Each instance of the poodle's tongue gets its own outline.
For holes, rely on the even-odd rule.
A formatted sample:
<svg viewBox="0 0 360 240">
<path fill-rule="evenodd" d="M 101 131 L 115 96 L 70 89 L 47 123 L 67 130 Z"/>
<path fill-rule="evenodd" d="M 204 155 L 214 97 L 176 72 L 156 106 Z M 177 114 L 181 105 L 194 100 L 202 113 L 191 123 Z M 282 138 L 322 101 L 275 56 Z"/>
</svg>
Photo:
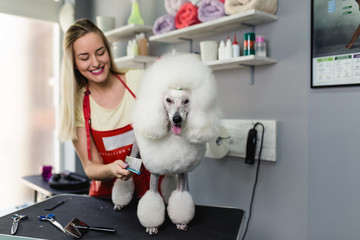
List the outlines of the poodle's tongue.
<svg viewBox="0 0 360 240">
<path fill-rule="evenodd" d="M 181 128 L 180 126 L 173 126 L 172 128 L 172 132 L 176 135 L 180 134 L 182 129 Z"/>
</svg>

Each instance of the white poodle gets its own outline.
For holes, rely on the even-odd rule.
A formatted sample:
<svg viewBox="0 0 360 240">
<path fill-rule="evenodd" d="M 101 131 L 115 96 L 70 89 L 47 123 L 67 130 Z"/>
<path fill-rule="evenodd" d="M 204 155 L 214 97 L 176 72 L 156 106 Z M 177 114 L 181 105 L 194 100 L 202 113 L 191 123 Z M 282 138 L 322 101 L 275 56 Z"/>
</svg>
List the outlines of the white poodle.
<svg viewBox="0 0 360 240">
<path fill-rule="evenodd" d="M 174 224 L 181 230 L 187 230 L 187 224 L 192 220 L 195 210 L 193 200 L 187 189 L 187 172 L 193 171 L 197 167 L 204 156 L 207 142 L 217 137 L 220 124 L 219 110 L 217 102 L 217 93 L 215 79 L 210 68 L 198 59 L 194 54 L 184 54 L 163 57 L 146 70 L 140 86 L 134 111 L 134 120 L 133 127 L 143 163 L 151 173 L 150 188 L 140 200 L 138 205 L 137 214 L 141 224 L 145 227 L 147 232 L 151 235 L 157 234 L 159 226 L 163 223 L 165 216 L 165 206 L 164 201 L 158 191 L 159 175 L 177 175 L 177 185 L 168 200 L 167 213 Z"/>
</svg>

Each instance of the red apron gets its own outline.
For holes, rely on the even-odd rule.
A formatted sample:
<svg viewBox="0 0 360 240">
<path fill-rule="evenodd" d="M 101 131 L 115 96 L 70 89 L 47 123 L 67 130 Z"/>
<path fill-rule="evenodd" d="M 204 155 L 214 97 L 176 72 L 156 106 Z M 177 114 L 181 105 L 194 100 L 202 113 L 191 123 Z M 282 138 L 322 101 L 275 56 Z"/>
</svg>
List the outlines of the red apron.
<svg viewBox="0 0 360 240">
<path fill-rule="evenodd" d="M 88 157 L 91 161 L 90 140 L 90 133 L 103 160 L 103 164 L 108 164 L 120 159 L 121 160 L 125 161 L 126 156 L 130 155 L 135 138 L 132 126 L 129 124 L 124 127 L 107 131 L 98 131 L 91 128 L 91 114 L 89 96 L 91 94 L 87 85 L 87 89 L 84 94 L 83 110 L 85 121 L 87 137 L 87 145 Z M 89 193 L 90 196 L 102 196 L 109 197 L 111 196 L 112 188 L 116 178 L 108 181 L 97 181 L 93 180 L 91 183 Z M 140 175 L 134 174 L 132 175 L 135 185 L 135 192 L 139 198 L 149 189 L 149 185 L 150 173 L 142 166 Z M 120 80 L 127 90 L 131 93 L 134 98 L 137 98 L 134 94 L 120 77 L 116 75 L 116 77 Z"/>
</svg>

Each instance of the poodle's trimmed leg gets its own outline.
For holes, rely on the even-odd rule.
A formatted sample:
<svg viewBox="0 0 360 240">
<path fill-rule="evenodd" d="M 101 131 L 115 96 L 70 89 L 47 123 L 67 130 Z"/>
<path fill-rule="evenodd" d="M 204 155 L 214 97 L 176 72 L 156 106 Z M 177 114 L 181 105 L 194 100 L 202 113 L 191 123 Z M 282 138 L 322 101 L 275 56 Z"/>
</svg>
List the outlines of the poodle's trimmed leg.
<svg viewBox="0 0 360 240">
<path fill-rule="evenodd" d="M 172 221 L 176 225 L 179 230 L 187 231 L 187 224 L 193 219 L 195 212 L 195 208 L 192 197 L 187 190 L 187 173 L 178 174 L 178 182 L 177 189 L 170 195 L 169 202 L 167 210 L 169 216 Z"/>
<path fill-rule="evenodd" d="M 114 204 L 114 210 L 118 211 L 125 206 L 129 204 L 132 199 L 134 191 L 134 187 L 135 189 L 133 178 L 129 178 L 126 182 L 120 179 L 117 179 L 114 183 L 112 190 L 112 200 Z"/>
<path fill-rule="evenodd" d="M 171 194 L 177 187 L 177 176 L 175 175 L 166 175 L 162 181 L 160 185 L 161 193 L 166 204 L 168 204 L 169 198 Z"/>
<path fill-rule="evenodd" d="M 151 174 L 150 181 L 150 188 L 140 200 L 138 204 L 137 215 L 141 224 L 146 228 L 146 232 L 151 235 L 156 235 L 158 232 L 158 227 L 164 222 L 165 216 L 165 205 L 162 198 L 159 193 L 158 190 L 159 175 Z"/>
</svg>

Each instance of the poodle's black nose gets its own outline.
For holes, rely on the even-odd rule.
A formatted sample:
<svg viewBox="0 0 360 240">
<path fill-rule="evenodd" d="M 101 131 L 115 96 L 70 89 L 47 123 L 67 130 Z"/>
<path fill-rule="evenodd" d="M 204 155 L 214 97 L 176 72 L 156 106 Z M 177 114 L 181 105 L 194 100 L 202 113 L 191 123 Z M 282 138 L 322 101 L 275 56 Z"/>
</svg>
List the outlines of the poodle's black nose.
<svg viewBox="0 0 360 240">
<path fill-rule="evenodd" d="M 172 120 L 174 124 L 178 124 L 182 122 L 182 117 L 178 114 L 176 114 L 174 115 Z"/>
</svg>

